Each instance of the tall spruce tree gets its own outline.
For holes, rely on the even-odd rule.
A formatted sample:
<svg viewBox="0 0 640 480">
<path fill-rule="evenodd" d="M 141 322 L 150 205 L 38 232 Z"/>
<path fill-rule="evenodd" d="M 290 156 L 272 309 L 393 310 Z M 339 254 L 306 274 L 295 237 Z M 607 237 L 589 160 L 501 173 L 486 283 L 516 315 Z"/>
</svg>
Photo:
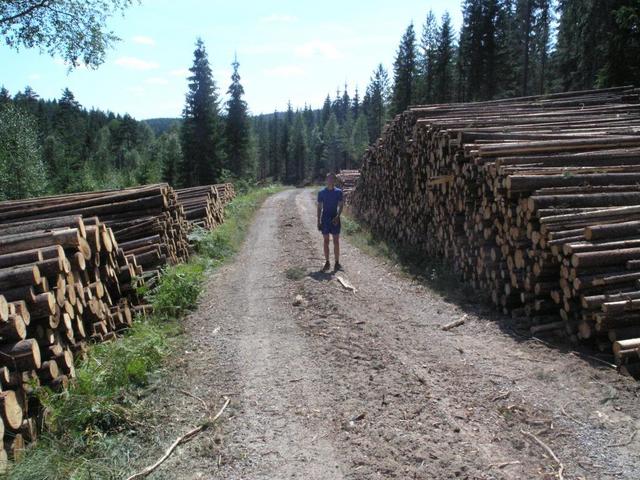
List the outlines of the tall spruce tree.
<svg viewBox="0 0 640 480">
<path fill-rule="evenodd" d="M 510 30 L 511 26 L 510 9 L 504 0 L 465 0 L 463 7 L 463 23 L 461 31 L 459 44 L 458 73 L 459 81 L 457 98 L 462 101 L 484 100 L 512 95 L 514 87 L 514 76 L 512 60 L 512 51 Z"/>
<path fill-rule="evenodd" d="M 414 90 L 416 78 L 416 40 L 413 22 L 407 28 L 403 36 L 398 49 L 394 63 L 394 81 L 392 95 L 392 113 L 397 114 L 407 109 L 410 104 L 414 101 Z"/>
<path fill-rule="evenodd" d="M 280 173 L 280 179 L 288 183 L 295 183 L 296 167 L 291 156 L 290 157 L 289 145 L 291 138 L 292 129 L 294 118 L 294 113 L 290 100 L 287 106 L 282 127 L 282 134 L 280 138 L 281 142 L 279 152 L 282 164 L 282 169 Z"/>
<path fill-rule="evenodd" d="M 293 183 L 299 183 L 303 182 L 307 179 L 308 175 L 309 155 L 307 141 L 307 134 L 303 116 L 300 112 L 296 112 L 294 122 L 291 131 L 291 137 L 288 149 L 288 154 L 296 168 L 295 174 L 292 173 L 289 177 Z"/>
<path fill-rule="evenodd" d="M 431 95 L 434 101 L 438 103 L 445 103 L 451 101 L 453 94 L 453 80 L 454 58 L 455 49 L 453 31 L 451 24 L 451 20 L 448 12 L 444 12 L 437 33 L 434 58 L 432 63 L 433 67 L 433 84 L 435 88 Z"/>
<path fill-rule="evenodd" d="M 180 184 L 184 186 L 202 185 L 216 183 L 221 177 L 224 160 L 223 127 L 219 113 L 219 100 L 216 84 L 213 78 L 205 46 L 203 40 L 198 38 L 195 49 L 193 65 L 190 69 L 189 90 L 186 96 L 186 103 L 183 113 L 183 120 L 181 130 L 181 139 L 183 154 L 183 161 L 179 170 Z"/>
<path fill-rule="evenodd" d="M 226 104 L 227 112 L 225 127 L 225 137 L 226 157 L 227 167 L 235 177 L 240 178 L 250 177 L 255 167 L 251 163 L 250 151 L 251 133 L 248 115 L 248 109 L 246 101 L 243 99 L 244 93 L 244 89 L 240 82 L 240 76 L 238 72 L 239 64 L 236 56 L 232 64 L 233 72 L 231 77 L 232 82 L 228 90 L 229 99 Z"/>
<path fill-rule="evenodd" d="M 434 103 L 434 88 L 435 64 L 437 48 L 438 32 L 438 26 L 436 18 L 432 10 L 430 10 L 427 15 L 421 36 L 417 66 L 416 99 L 416 103 L 423 104 Z"/>
<path fill-rule="evenodd" d="M 366 95 L 367 99 L 366 103 L 367 107 L 362 106 L 369 122 L 369 137 L 373 143 L 380 137 L 384 124 L 387 119 L 389 88 L 389 80 L 387 72 L 381 63 L 374 72 L 367 89 Z"/>
</svg>

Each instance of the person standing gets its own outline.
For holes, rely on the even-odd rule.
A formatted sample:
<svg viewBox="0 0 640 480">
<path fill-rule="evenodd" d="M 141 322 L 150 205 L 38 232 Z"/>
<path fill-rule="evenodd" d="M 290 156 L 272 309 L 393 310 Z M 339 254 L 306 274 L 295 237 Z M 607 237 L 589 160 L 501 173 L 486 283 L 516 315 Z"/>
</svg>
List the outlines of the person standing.
<svg viewBox="0 0 640 480">
<path fill-rule="evenodd" d="M 331 267 L 330 262 L 330 234 L 333 239 L 335 263 L 334 266 L 334 271 L 342 270 L 339 260 L 340 252 L 339 238 L 341 225 L 340 218 L 343 208 L 343 191 L 335 186 L 336 178 L 335 173 L 329 173 L 326 177 L 326 187 L 321 190 L 318 194 L 317 215 L 318 230 L 322 233 L 324 240 L 324 247 L 325 263 L 322 271 L 329 271 Z"/>
</svg>

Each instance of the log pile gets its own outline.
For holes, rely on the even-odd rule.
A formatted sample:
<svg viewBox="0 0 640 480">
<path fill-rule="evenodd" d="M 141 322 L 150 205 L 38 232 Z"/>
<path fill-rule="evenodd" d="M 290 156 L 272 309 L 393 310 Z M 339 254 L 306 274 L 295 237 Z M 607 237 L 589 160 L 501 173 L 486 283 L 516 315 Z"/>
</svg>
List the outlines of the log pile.
<svg viewBox="0 0 640 480">
<path fill-rule="evenodd" d="M 139 287 L 145 283 L 150 287 L 154 285 L 161 267 L 186 260 L 189 253 L 187 234 L 201 213 L 198 209 L 203 198 L 207 221 L 202 226 L 211 229 L 223 222 L 222 210 L 225 203 L 234 197 L 233 185 L 227 184 L 175 191 L 165 183 L 115 191 L 89 192 L 4 202 L 0 204 L 0 438 L 4 438 L 4 448 L 0 445 L 0 471 L 6 466 L 7 457 L 18 459 L 26 441 L 34 441 L 37 435 L 37 416 L 42 413 L 32 392 L 35 385 L 47 385 L 55 389 L 63 389 L 74 376 L 74 360 L 85 355 L 88 342 L 100 342 L 115 339 L 118 332 L 130 326 L 135 313 L 146 314 L 150 309 L 138 295 Z"/>
<path fill-rule="evenodd" d="M 232 183 L 224 183 L 218 184 L 213 185 L 216 189 L 223 206 L 225 206 L 234 199 L 236 195 L 234 187 Z"/>
<path fill-rule="evenodd" d="M 176 190 L 178 202 L 183 206 L 185 217 L 190 223 L 192 228 L 195 226 L 206 229 L 211 230 L 224 222 L 224 208 L 235 196 L 233 185 L 229 183 L 194 187 Z"/>
<path fill-rule="evenodd" d="M 115 239 L 113 231 L 96 217 L 84 218 L 80 215 L 63 215 L 28 220 L 6 221 L 0 225 L 0 381 L 2 388 L 0 395 L 0 433 L 4 433 L 4 449 L 0 446 L 0 470 L 7 457 L 19 459 L 25 443 L 35 440 L 40 409 L 36 398 L 32 394 L 35 385 L 46 385 L 56 390 L 64 388 L 75 375 L 73 359 L 83 356 L 89 342 L 101 342 L 115 338 L 117 332 L 130 325 L 135 308 L 141 308 L 137 294 L 142 269 L 134 255 L 126 255 Z"/>
<path fill-rule="evenodd" d="M 343 195 L 345 203 L 349 203 L 352 194 L 356 187 L 357 182 L 360 176 L 360 170 L 341 170 L 336 176 L 337 184 L 339 188 L 343 191 Z"/>
<path fill-rule="evenodd" d="M 184 216 L 184 209 L 179 203 L 175 191 L 166 184 L 157 184 L 120 190 L 96 192 L 88 192 L 5 202 L 0 204 L 0 225 L 10 222 L 38 220 L 65 215 L 81 215 L 85 218 L 97 216 L 110 229 L 125 255 L 136 255 L 137 263 L 147 272 L 153 272 L 165 264 L 175 264 L 187 259 L 189 255 L 189 245 L 187 235 L 189 226 Z"/>
<path fill-rule="evenodd" d="M 640 375 L 640 104 L 640 90 L 630 87 L 475 103 L 412 107 L 384 128 L 382 138 L 366 152 L 360 179 L 352 201 L 354 211 L 377 232 L 397 242 L 416 246 L 433 258 L 443 258 L 466 280 L 480 291 L 487 292 L 497 306 L 535 334 L 543 332 L 563 336 L 573 342 L 585 342 L 614 355 L 623 372 Z"/>
</svg>

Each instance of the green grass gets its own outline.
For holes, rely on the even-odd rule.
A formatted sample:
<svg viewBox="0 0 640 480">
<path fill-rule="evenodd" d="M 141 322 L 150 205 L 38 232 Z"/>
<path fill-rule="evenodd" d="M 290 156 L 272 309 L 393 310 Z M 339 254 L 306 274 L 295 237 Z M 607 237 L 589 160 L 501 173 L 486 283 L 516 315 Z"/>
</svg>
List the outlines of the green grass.
<svg viewBox="0 0 640 480">
<path fill-rule="evenodd" d="M 154 307 L 153 317 L 146 319 L 137 319 L 123 337 L 117 341 L 93 346 L 89 350 L 87 359 L 79 363 L 76 369 L 77 377 L 66 392 L 57 393 L 45 388 L 39 389 L 38 394 L 48 413 L 46 422 L 47 428 L 34 447 L 29 449 L 24 460 L 14 465 L 6 477 L 12 480 L 88 480 L 122 478 L 128 469 L 129 457 L 141 441 L 139 428 L 153 412 L 142 411 L 140 400 L 152 384 L 162 380 L 167 358 L 179 348 L 181 329 L 180 318 L 195 308 L 202 289 L 207 269 L 214 268 L 231 258 L 242 244 L 254 214 L 263 201 L 281 188 L 275 186 L 248 190 L 226 207 L 226 222 L 214 231 L 196 234 L 197 254 L 187 263 L 165 269 L 158 287 L 147 295 Z"/>
<path fill-rule="evenodd" d="M 453 272 L 448 264 L 443 260 L 426 256 L 419 248 L 397 244 L 379 237 L 366 226 L 349 214 L 343 213 L 341 221 L 343 234 L 350 243 L 369 255 L 389 259 L 399 267 L 402 272 L 414 278 L 441 295 L 461 301 L 478 301 L 478 294 L 470 286 L 460 281 L 460 277 Z"/>
</svg>

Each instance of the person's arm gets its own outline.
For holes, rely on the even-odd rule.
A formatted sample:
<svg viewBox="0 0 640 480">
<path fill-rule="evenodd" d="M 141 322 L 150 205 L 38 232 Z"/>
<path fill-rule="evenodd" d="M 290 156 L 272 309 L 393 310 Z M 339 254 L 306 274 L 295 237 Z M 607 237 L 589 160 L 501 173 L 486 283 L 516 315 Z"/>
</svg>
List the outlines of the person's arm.
<svg viewBox="0 0 640 480">
<path fill-rule="evenodd" d="M 340 218 L 343 210 L 344 202 L 341 200 L 338 204 L 338 208 L 336 217 L 334 217 L 333 222 L 333 223 L 337 225 L 340 221 Z"/>
<path fill-rule="evenodd" d="M 323 206 L 320 196 L 318 197 L 317 208 L 317 221 L 318 229 L 321 229 L 321 217 Z"/>
</svg>

